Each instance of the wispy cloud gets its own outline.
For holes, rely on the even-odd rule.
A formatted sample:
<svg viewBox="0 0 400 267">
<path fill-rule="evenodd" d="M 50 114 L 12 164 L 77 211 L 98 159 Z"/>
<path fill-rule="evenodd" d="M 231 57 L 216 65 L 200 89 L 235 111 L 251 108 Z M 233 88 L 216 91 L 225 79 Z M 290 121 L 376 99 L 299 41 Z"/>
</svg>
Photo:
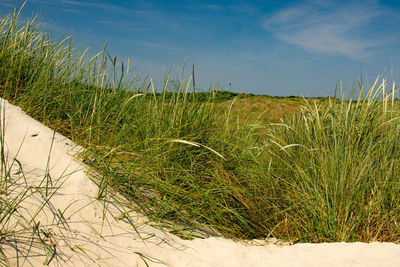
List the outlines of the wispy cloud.
<svg viewBox="0 0 400 267">
<path fill-rule="evenodd" d="M 120 9 L 120 7 L 116 5 L 110 4 L 102 3 L 98 1 L 94 2 L 79 1 L 69 0 L 60 0 L 60 3 L 65 5 L 76 6 L 88 7 L 92 8 L 105 9 L 112 9 L 110 10 Z"/>
<path fill-rule="evenodd" d="M 56 1 L 50 0 L 32 0 L 30 1 L 39 4 L 46 5 L 61 9 L 67 12 L 69 11 L 74 12 L 80 11 L 80 9 L 88 10 L 89 9 L 98 9 L 104 11 L 112 12 L 117 14 L 134 13 L 140 14 L 147 12 L 144 10 L 125 7 L 112 3 L 108 3 L 100 1 L 87 1 L 65 0 L 60 0 Z"/>
<path fill-rule="evenodd" d="M 264 20 L 264 28 L 273 33 L 281 40 L 297 45 L 309 51 L 327 54 L 336 54 L 343 55 L 352 59 L 361 60 L 371 56 L 371 49 L 380 45 L 375 33 L 370 28 L 372 22 L 386 13 L 385 9 L 379 5 L 377 1 L 352 1 L 344 3 L 326 1 L 312 0 L 282 9 L 268 18 Z"/>
<path fill-rule="evenodd" d="M 191 8 L 198 9 L 212 10 L 217 11 L 223 10 L 227 7 L 221 5 L 215 4 L 203 4 L 199 3 L 201 4 L 197 4 L 193 6 L 191 6 Z"/>
<path fill-rule="evenodd" d="M 22 5 L 22 2 L 19 3 L 17 0 L 3 0 L 1 1 L 0 2 L 0 7 L 13 8 L 19 7 L 18 6 L 18 4 Z"/>
</svg>

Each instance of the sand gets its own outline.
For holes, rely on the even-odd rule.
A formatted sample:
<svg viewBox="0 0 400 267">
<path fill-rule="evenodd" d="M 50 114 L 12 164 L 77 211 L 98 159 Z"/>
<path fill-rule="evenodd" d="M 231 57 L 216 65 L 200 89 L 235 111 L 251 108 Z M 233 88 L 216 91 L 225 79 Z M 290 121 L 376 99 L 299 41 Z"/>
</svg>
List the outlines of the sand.
<svg viewBox="0 0 400 267">
<path fill-rule="evenodd" d="M 0 244 L 10 260 L 10 265 L 33 266 L 41 266 L 45 262 L 52 266 L 146 266 L 143 259 L 151 266 L 326 266 L 400 266 L 400 245 L 389 243 L 333 243 L 282 245 L 271 241 L 240 242 L 218 237 L 211 237 L 203 239 L 185 240 L 147 224 L 144 216 L 130 212 L 130 220 L 120 215 L 129 210 L 110 198 L 107 202 L 95 200 L 99 188 L 87 175 L 88 168 L 73 156 L 80 148 L 72 142 L 28 116 L 19 108 L 3 100 L 1 106 L 5 111 L 5 147 L 9 165 L 15 157 L 21 164 L 26 181 L 23 184 L 22 174 L 15 163 L 12 172 L 13 179 L 20 182 L 19 189 L 27 185 L 38 185 L 45 175 L 49 173 L 53 186 L 59 187 L 36 217 L 35 222 L 39 222 L 48 236 L 42 235 L 42 244 L 39 239 L 32 243 L 18 245 L 21 252 L 17 260 L 14 249 L 7 246 L 12 242 Z M 37 209 L 40 197 L 34 194 L 22 204 L 20 211 L 21 216 L 33 215 Z M 46 256 L 42 248 L 44 243 L 50 246 L 50 253 Z"/>
</svg>

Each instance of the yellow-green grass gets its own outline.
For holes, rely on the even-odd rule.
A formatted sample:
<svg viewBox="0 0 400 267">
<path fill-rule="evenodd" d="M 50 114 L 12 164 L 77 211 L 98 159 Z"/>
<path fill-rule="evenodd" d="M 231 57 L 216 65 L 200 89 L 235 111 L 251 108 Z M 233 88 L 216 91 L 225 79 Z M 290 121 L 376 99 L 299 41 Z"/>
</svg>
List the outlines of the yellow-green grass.
<svg viewBox="0 0 400 267">
<path fill-rule="evenodd" d="M 101 175 L 99 198 L 116 190 L 132 202 L 133 207 L 178 234 L 189 238 L 192 230 L 200 230 L 229 237 L 248 238 L 275 237 L 293 241 L 400 241 L 400 174 L 399 163 L 400 155 L 398 114 L 392 104 L 392 87 L 383 81 L 366 90 L 360 83 L 355 89 L 363 92 L 352 101 L 337 99 L 274 98 L 262 96 L 240 96 L 228 101 L 215 101 L 215 90 L 198 98 L 191 92 L 195 86 L 193 75 L 185 79 L 183 75 L 176 81 L 166 78 L 162 88 L 155 88 L 151 80 L 128 76 L 127 66 L 117 71 L 115 59 L 107 54 L 106 49 L 87 62 L 84 55 L 76 55 L 68 39 L 62 42 L 50 41 L 46 35 L 39 32 L 33 21 L 21 26 L 16 16 L 3 19 L 0 24 L 0 89 L 3 97 L 20 106 L 29 114 L 66 135 L 87 149 L 82 155 L 83 160 Z"/>
<path fill-rule="evenodd" d="M 284 116 L 292 116 L 300 113 L 302 101 L 302 97 L 290 98 L 280 98 L 265 96 L 239 96 L 237 100 L 233 104 L 232 112 L 233 116 L 237 116 L 240 121 L 249 121 L 253 122 L 260 121 L 268 123 L 269 122 L 277 122 L 281 120 Z M 225 109 L 231 105 L 232 100 L 227 100 L 219 104 Z"/>
</svg>

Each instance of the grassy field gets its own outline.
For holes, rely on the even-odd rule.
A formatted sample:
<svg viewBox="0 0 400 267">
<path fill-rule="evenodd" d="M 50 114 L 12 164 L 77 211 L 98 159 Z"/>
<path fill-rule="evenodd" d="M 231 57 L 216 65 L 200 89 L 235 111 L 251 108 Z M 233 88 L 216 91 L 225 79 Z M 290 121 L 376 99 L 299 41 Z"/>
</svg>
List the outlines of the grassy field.
<svg viewBox="0 0 400 267">
<path fill-rule="evenodd" d="M 132 202 L 132 209 L 136 209 L 175 233 L 187 238 L 194 237 L 194 229 L 230 237 L 249 239 L 274 237 L 295 242 L 372 241 L 400 241 L 400 155 L 398 103 L 392 98 L 395 88 L 381 80 L 366 90 L 360 83 L 354 88 L 355 100 L 286 98 L 220 93 L 214 88 L 209 93 L 192 93 L 196 86 L 192 76 L 173 80 L 167 77 L 162 88 L 154 88 L 151 78 L 144 80 L 129 74 L 129 65 L 123 65 L 121 70 L 116 69 L 116 59 L 108 54 L 106 49 L 87 61 L 85 54 L 76 54 L 68 37 L 60 43 L 50 40 L 47 34 L 39 32 L 35 20 L 20 25 L 15 14 L 0 20 L 0 92 L 2 97 L 21 107 L 30 115 L 86 148 L 81 158 L 101 176 L 99 198 L 116 190 Z"/>
</svg>

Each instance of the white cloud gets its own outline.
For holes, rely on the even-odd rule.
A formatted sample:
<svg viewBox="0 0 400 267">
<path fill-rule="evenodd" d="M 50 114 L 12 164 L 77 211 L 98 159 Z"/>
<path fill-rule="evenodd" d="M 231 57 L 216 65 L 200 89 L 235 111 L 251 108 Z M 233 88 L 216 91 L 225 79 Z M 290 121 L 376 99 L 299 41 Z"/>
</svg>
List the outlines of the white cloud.
<svg viewBox="0 0 400 267">
<path fill-rule="evenodd" d="M 301 3 L 297 5 L 288 7 L 281 10 L 264 20 L 264 28 L 273 33 L 281 40 L 297 45 L 307 50 L 314 52 L 328 54 L 339 54 L 357 60 L 361 60 L 371 56 L 371 49 L 380 44 L 376 37 L 369 31 L 369 27 L 373 21 L 385 13 L 384 8 L 380 7 L 376 1 L 365 1 L 342 3 L 326 1 L 316 1 L 314 0 Z"/>
<path fill-rule="evenodd" d="M 42 5 L 46 5 L 57 8 L 63 10 L 67 12 L 69 11 L 74 12 L 79 12 L 81 8 L 88 9 L 100 9 L 105 10 L 119 14 L 126 13 L 136 13 L 138 14 L 145 13 L 145 11 L 139 9 L 135 9 L 127 7 L 123 7 L 115 3 L 106 3 L 99 1 L 88 1 L 66 0 L 60 0 L 56 1 L 52 0 L 29 0 L 31 2 Z"/>
<path fill-rule="evenodd" d="M 224 10 L 225 8 L 224 6 L 216 4 L 196 4 L 195 6 L 191 6 L 191 8 L 196 9 L 202 9 L 218 11 L 220 10 Z"/>
</svg>

